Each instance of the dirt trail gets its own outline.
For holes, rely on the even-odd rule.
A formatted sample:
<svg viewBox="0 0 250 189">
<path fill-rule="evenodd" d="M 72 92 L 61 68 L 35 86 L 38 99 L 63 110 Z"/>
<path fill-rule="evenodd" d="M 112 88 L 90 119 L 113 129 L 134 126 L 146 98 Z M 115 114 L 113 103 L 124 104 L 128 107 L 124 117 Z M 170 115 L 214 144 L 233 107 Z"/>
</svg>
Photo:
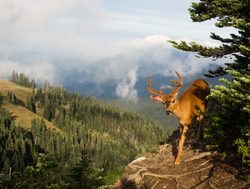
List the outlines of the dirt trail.
<svg viewBox="0 0 250 189">
<path fill-rule="evenodd" d="M 183 154 L 182 163 L 178 166 L 174 166 L 174 154 L 176 154 L 176 140 L 171 144 L 161 145 L 157 153 L 149 153 L 142 157 L 130 163 L 127 167 L 120 181 L 110 188 L 113 189 L 245 189 L 250 188 L 244 180 L 238 177 L 239 173 L 237 169 L 222 161 L 218 160 L 216 152 L 205 152 L 198 149 L 193 149 L 188 141 Z"/>
</svg>

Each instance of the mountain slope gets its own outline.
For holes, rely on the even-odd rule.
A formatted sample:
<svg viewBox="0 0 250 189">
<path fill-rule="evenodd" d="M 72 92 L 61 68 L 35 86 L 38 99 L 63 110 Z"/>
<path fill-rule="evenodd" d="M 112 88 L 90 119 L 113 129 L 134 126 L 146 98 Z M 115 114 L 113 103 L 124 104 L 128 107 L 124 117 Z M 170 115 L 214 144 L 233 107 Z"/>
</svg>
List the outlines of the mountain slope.
<svg viewBox="0 0 250 189">
<path fill-rule="evenodd" d="M 3 107 L 7 109 L 10 113 L 12 117 L 16 124 L 21 126 L 25 129 L 29 130 L 30 131 L 32 126 L 31 121 L 35 119 L 42 120 L 43 120 L 46 126 L 50 129 L 54 130 L 58 132 L 62 132 L 61 130 L 52 123 L 40 116 L 30 111 L 24 107 L 20 105 L 14 105 L 8 102 L 4 102 Z"/>
<path fill-rule="evenodd" d="M 5 80 L 0 80 L 0 95 L 2 94 L 3 96 L 7 96 L 8 92 L 12 92 L 15 93 L 16 97 L 23 102 L 25 102 L 28 97 L 32 94 L 32 89 L 30 88 L 25 87 L 21 86 L 9 81 Z"/>
<path fill-rule="evenodd" d="M 108 100 L 106 101 L 128 111 L 132 111 L 137 112 L 141 115 L 148 118 L 149 119 L 159 122 L 163 128 L 167 129 L 171 132 L 173 130 L 177 129 L 178 125 L 178 122 L 176 117 L 172 115 L 173 116 L 166 115 L 164 108 L 165 107 L 161 104 L 156 103 L 152 102 L 152 101 L 149 96 L 147 97 L 141 97 L 136 100 L 136 101 L 124 99 L 118 99 Z"/>
<path fill-rule="evenodd" d="M 58 164 L 68 170 L 68 165 L 73 165 L 79 162 L 83 158 L 87 158 L 92 161 L 93 166 L 103 169 L 106 174 L 115 169 L 124 166 L 138 155 L 145 152 L 154 150 L 159 142 L 167 139 L 167 133 L 159 124 L 136 113 L 122 110 L 111 104 L 106 103 L 91 97 L 84 98 L 78 93 L 72 93 L 61 87 L 55 87 L 48 84 L 46 87 L 33 90 L 29 88 L 22 87 L 8 81 L 0 81 L 1 94 L 0 113 L 0 120 L 7 120 L 0 122 L 0 136 L 4 134 L 3 142 L 0 146 L 0 154 L 6 154 L 0 157 L 0 171 L 8 171 L 9 166 L 15 165 L 15 171 L 24 171 L 26 166 L 33 165 L 37 160 L 38 154 L 43 153 L 48 154 L 58 161 Z M 32 107 L 35 106 L 34 113 Z"/>
<path fill-rule="evenodd" d="M 7 101 L 3 101 L 3 107 L 7 109 L 11 114 L 12 117 L 16 124 L 30 131 L 32 126 L 31 121 L 35 119 L 42 120 L 43 120 L 46 125 L 49 129 L 52 129 L 58 132 L 60 131 L 61 132 L 59 128 L 55 126 L 55 125 L 37 114 L 36 114 L 24 107 L 25 104 L 28 97 L 32 96 L 32 89 L 18 85 L 12 82 L 4 80 L 0 80 L 0 96 L 6 98 L 9 92 L 13 93 L 16 97 L 19 104 L 13 104 Z"/>
</svg>

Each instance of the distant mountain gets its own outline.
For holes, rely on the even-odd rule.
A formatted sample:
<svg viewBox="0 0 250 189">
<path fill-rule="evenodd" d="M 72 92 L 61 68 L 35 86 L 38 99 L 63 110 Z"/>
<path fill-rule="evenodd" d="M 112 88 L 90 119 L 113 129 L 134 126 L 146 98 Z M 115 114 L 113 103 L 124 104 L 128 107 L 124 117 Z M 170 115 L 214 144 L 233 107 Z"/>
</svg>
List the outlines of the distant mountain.
<svg viewBox="0 0 250 189">
<path fill-rule="evenodd" d="M 65 54 L 58 54 L 54 55 L 48 53 L 26 52 L 21 51 L 10 54 L 6 57 L 0 53 L 0 57 L 3 59 L 11 60 L 22 63 L 20 67 L 16 67 L 16 72 L 23 72 L 23 69 L 32 74 L 32 77 L 40 82 L 44 81 L 35 77 L 45 78 L 49 75 L 53 83 L 65 86 L 67 89 L 78 92 L 85 96 L 94 96 L 103 99 L 110 99 L 120 97 L 116 93 L 116 89 L 121 82 L 129 77 L 128 73 L 132 69 L 136 70 L 134 77 L 136 80 L 135 84 L 129 87 L 137 92 L 138 97 L 148 96 L 147 87 L 147 76 L 152 74 L 153 85 L 156 89 L 170 84 L 169 80 L 175 79 L 175 76 L 171 77 L 165 75 L 171 75 L 174 70 L 178 70 L 185 73 L 184 81 L 185 85 L 183 89 L 193 80 L 196 78 L 204 77 L 203 75 L 207 70 L 216 68 L 216 64 L 208 64 L 213 60 L 207 59 L 195 59 L 193 54 L 187 53 L 171 48 L 164 42 L 152 44 L 135 48 L 128 49 L 121 53 L 110 57 L 102 58 L 96 61 L 90 61 L 79 57 L 75 57 Z M 47 62 L 47 68 L 44 70 L 36 67 L 38 62 Z M 213 85 L 218 81 L 205 78 Z M 34 72 L 34 68 L 36 68 L 36 72 Z"/>
<path fill-rule="evenodd" d="M 87 81 L 76 82 L 75 79 L 68 77 L 70 78 L 65 80 L 64 85 L 67 89 L 78 92 L 85 96 L 94 96 L 98 98 L 105 99 L 109 99 L 118 98 L 117 94 L 116 93 L 116 89 L 120 81 L 121 80 L 109 80 L 102 83 L 96 83 L 95 81 L 91 81 L 85 80 Z M 173 76 L 169 77 L 158 74 L 152 76 L 152 87 L 156 89 L 166 86 L 171 84 L 170 80 L 176 79 L 178 78 Z M 137 92 L 138 96 L 139 97 L 149 96 L 147 89 L 147 76 L 139 76 L 138 78 L 137 76 L 137 81 L 134 87 Z M 192 81 L 198 78 L 202 78 L 206 80 L 212 86 L 213 86 L 219 83 L 217 78 L 206 78 L 202 73 L 191 77 L 185 78 L 184 79 L 184 85 L 181 91 L 185 90 L 190 84 Z M 88 74 L 83 71 L 83 72 L 76 73 L 74 74 L 75 78 L 79 78 L 81 75 Z M 171 89 L 167 89 L 165 91 L 167 92 Z"/>
</svg>

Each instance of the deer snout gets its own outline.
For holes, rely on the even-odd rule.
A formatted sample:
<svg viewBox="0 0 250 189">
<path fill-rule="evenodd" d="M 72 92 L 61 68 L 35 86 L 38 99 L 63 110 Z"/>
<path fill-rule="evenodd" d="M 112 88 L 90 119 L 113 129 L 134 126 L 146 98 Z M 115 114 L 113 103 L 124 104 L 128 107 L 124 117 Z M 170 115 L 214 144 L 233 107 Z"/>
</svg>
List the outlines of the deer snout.
<svg viewBox="0 0 250 189">
<path fill-rule="evenodd" d="M 168 115 L 171 115 L 173 113 L 171 111 L 167 110 L 164 112 Z"/>
</svg>

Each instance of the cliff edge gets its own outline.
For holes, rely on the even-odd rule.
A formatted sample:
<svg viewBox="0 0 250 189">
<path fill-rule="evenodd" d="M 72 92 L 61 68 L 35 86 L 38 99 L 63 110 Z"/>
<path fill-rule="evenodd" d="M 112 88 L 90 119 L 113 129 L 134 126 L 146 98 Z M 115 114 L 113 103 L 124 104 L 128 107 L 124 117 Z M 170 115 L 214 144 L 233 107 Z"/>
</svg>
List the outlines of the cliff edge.
<svg viewBox="0 0 250 189">
<path fill-rule="evenodd" d="M 210 152 L 202 151 L 201 148 L 194 148 L 190 141 L 185 145 L 181 164 L 177 166 L 174 165 L 174 158 L 177 150 L 176 149 L 177 141 L 175 138 L 174 142 L 160 146 L 159 150 L 154 153 L 149 153 L 135 160 L 128 165 L 127 166 L 125 171 L 120 180 L 114 185 L 109 188 L 112 189 L 246 189 L 250 187 L 243 178 L 240 177 L 239 171 L 236 167 L 232 165 L 233 163 L 218 158 L 218 152 Z"/>
</svg>

